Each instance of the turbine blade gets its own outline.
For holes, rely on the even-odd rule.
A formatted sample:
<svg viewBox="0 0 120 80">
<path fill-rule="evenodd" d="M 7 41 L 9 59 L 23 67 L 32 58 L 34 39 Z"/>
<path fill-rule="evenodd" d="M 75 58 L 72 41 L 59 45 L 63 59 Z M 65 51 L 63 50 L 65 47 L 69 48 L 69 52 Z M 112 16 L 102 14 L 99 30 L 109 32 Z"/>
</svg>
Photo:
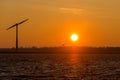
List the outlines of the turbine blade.
<svg viewBox="0 0 120 80">
<path fill-rule="evenodd" d="M 19 23 L 17 23 L 6 29 L 8 30 L 14 27 L 23 23 L 27 21 L 29 19 L 26 19 L 24 20 Z"/>
<path fill-rule="evenodd" d="M 22 21 L 23 22 L 18 23 L 18 25 L 23 23 L 27 21 L 29 19 L 26 19 Z"/>
<path fill-rule="evenodd" d="M 16 26 L 18 24 L 15 24 L 10 27 L 6 29 L 8 30 Z"/>
</svg>

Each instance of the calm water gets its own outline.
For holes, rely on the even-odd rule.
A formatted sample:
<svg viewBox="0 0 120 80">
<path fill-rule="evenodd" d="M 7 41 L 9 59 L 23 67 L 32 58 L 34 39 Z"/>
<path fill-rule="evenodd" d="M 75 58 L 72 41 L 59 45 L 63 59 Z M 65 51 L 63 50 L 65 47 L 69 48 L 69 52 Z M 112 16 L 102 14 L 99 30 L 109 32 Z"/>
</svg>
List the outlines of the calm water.
<svg viewBox="0 0 120 80">
<path fill-rule="evenodd" d="M 97 54 L 59 54 L 56 53 L 56 54 L 18 54 L 0 54 L 0 80 L 120 80 L 120 54 L 101 54 L 103 55 Z"/>
</svg>

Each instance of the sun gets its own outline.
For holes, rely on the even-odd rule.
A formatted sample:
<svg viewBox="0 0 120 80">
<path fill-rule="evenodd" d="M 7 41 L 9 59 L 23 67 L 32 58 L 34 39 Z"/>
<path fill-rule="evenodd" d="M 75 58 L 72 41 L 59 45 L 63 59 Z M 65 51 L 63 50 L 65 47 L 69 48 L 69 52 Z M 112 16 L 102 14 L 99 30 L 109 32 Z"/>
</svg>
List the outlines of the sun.
<svg viewBox="0 0 120 80">
<path fill-rule="evenodd" d="M 75 42 L 78 41 L 78 37 L 79 38 L 77 34 L 72 34 L 71 36 L 71 40 Z"/>
</svg>

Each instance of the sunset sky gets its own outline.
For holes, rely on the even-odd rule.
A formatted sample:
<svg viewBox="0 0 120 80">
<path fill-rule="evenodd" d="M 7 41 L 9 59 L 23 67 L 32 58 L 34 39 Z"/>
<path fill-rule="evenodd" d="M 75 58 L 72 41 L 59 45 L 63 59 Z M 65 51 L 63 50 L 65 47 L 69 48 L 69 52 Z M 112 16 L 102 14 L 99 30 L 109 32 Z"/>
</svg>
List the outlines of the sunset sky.
<svg viewBox="0 0 120 80">
<path fill-rule="evenodd" d="M 29 21 L 25 22 L 25 23 L 20 25 L 19 28 L 19 47 L 23 46 L 24 47 L 30 47 L 35 46 L 39 47 L 50 46 L 62 46 L 63 43 L 67 46 L 74 45 L 76 44 L 80 46 L 120 46 L 120 0 L 0 0 L 0 47 L 15 47 L 15 28 L 8 31 L 6 29 L 11 26 L 17 22 L 19 22 L 29 17 Z M 79 40 L 75 43 L 70 40 L 70 35 L 71 35 L 75 33 L 79 35 Z"/>
</svg>

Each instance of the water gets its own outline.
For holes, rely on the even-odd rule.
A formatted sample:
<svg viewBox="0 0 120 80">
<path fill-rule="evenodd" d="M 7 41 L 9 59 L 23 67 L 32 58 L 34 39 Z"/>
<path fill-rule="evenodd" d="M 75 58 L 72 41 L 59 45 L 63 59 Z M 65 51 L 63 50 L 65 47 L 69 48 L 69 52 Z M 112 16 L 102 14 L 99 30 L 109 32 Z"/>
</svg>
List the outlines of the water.
<svg viewBox="0 0 120 80">
<path fill-rule="evenodd" d="M 57 54 L 36 54 L 32 53 L 34 54 L 0 54 L 0 80 L 120 80 L 120 54 L 83 54 L 74 54 L 76 53 L 64 54 L 61 53 Z"/>
</svg>

